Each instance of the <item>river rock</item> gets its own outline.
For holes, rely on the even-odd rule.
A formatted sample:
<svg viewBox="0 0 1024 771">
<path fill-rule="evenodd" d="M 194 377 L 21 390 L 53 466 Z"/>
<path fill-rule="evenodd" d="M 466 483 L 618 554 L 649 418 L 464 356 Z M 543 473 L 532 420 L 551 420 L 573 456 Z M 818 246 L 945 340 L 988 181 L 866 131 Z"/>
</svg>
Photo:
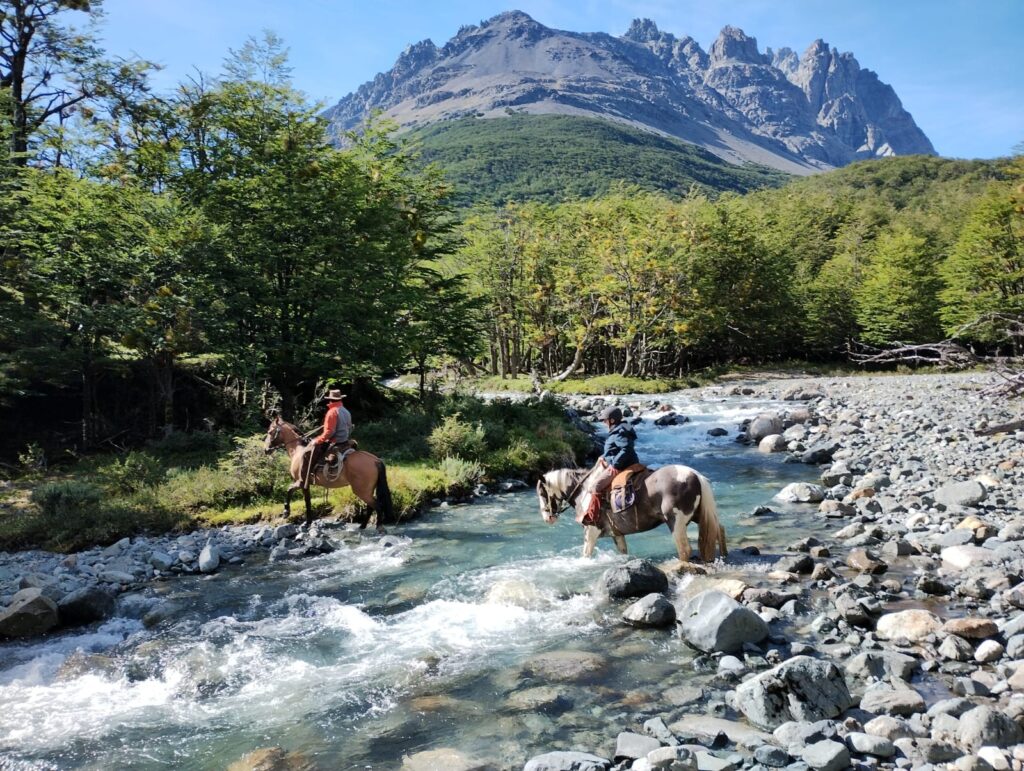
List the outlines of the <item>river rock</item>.
<svg viewBox="0 0 1024 771">
<path fill-rule="evenodd" d="M 617 762 L 626 759 L 636 759 L 647 756 L 648 753 L 661 748 L 661 742 L 652 737 L 630 732 L 621 732 L 617 735 L 615 752 L 613 760 Z"/>
<path fill-rule="evenodd" d="M 612 765 L 612 761 L 598 756 L 580 752 L 564 751 L 556 751 L 533 757 L 525 765 L 522 771 L 608 771 Z"/>
<path fill-rule="evenodd" d="M 644 597 L 627 607 L 622 616 L 625 621 L 635 626 L 660 628 L 673 625 L 676 620 L 676 614 L 675 607 L 661 594 L 653 593 Z"/>
<path fill-rule="evenodd" d="M 810 768 L 819 771 L 843 771 L 850 767 L 850 756 L 847 746 L 837 741 L 826 740 L 806 746 L 800 756 Z"/>
<path fill-rule="evenodd" d="M 796 656 L 768 671 L 754 677 L 738 686 L 735 692 L 736 704 L 751 723 L 759 727 L 771 730 L 790 720 L 813 721 L 834 717 L 855 704 L 843 675 L 833 662 L 814 659 L 808 656 Z"/>
<path fill-rule="evenodd" d="M 781 434 L 772 434 L 762 438 L 758 444 L 758 451 L 765 453 L 774 453 L 784 451 L 787 447 L 787 441 Z"/>
<path fill-rule="evenodd" d="M 1000 632 L 997 626 L 991 619 L 977 618 L 956 618 L 945 621 L 942 628 L 944 632 L 968 639 L 980 640 L 995 636 Z"/>
<path fill-rule="evenodd" d="M 876 651 L 865 651 L 857 655 L 846 664 L 846 671 L 849 676 L 863 680 L 871 678 L 880 679 L 895 677 L 901 680 L 909 680 L 920 665 L 919 660 L 914 657 L 894 651 L 880 650 Z"/>
<path fill-rule="evenodd" d="M 401 771 L 437 771 L 442 768 L 446 771 L 486 771 L 493 766 L 472 759 L 456 749 L 448 748 L 440 748 L 403 756 Z"/>
<path fill-rule="evenodd" d="M 200 553 L 198 560 L 199 569 L 203 573 L 211 573 L 217 570 L 220 564 L 221 558 L 219 551 L 216 546 L 208 540 Z"/>
<path fill-rule="evenodd" d="M 1008 714 L 983 704 L 966 712 L 959 718 L 958 742 L 975 753 L 983 746 L 1008 747 L 1024 741 L 1024 731 Z"/>
<path fill-rule="evenodd" d="M 706 591 L 688 601 L 678 615 L 681 634 L 688 643 L 699 650 L 706 652 L 718 651 L 730 653 L 740 651 L 746 643 L 758 643 L 768 635 L 768 626 L 761 617 L 722 592 L 716 591 Z"/>
<path fill-rule="evenodd" d="M 974 659 L 980 663 L 990 663 L 999 660 L 1003 655 L 1005 649 L 1002 644 L 992 639 L 982 641 L 974 653 Z"/>
<path fill-rule="evenodd" d="M 933 495 L 935 502 L 947 507 L 954 506 L 975 507 L 987 498 L 987 492 L 985 488 L 979 481 L 969 481 L 965 482 L 948 482 L 935 491 Z"/>
<path fill-rule="evenodd" d="M 846 564 L 850 567 L 862 573 L 873 574 L 880 574 L 888 571 L 888 565 L 877 557 L 874 553 L 862 548 L 858 548 L 851 551 L 847 557 Z"/>
<path fill-rule="evenodd" d="M 786 573 L 807 574 L 811 573 L 815 568 L 815 562 L 808 554 L 798 554 L 796 555 L 783 557 L 778 560 L 773 567 L 774 571 Z"/>
<path fill-rule="evenodd" d="M 926 711 L 923 697 L 915 690 L 908 688 L 901 688 L 897 689 L 884 684 L 876 684 L 866 691 L 860 702 L 860 708 L 874 714 L 884 714 L 902 716 L 907 716 Z"/>
<path fill-rule="evenodd" d="M 630 768 L 634 771 L 698 771 L 697 758 L 689 748 L 678 746 L 667 746 L 653 750 L 647 754 L 645 758 L 637 761 Z"/>
<path fill-rule="evenodd" d="M 920 609 L 910 609 L 901 611 L 885 614 L 878 619 L 876 626 L 876 635 L 882 640 L 907 640 L 911 642 L 920 642 L 940 629 L 942 624 L 941 620 L 930 612 Z"/>
<path fill-rule="evenodd" d="M 831 462 L 834 456 L 841 446 L 839 442 L 833 440 L 823 439 L 814 443 L 800 454 L 800 461 L 809 465 L 818 465 Z"/>
<path fill-rule="evenodd" d="M 610 597 L 619 599 L 634 597 L 642 597 L 651 593 L 662 593 L 668 590 L 668 578 L 656 565 L 648 560 L 636 559 L 628 562 L 623 565 L 612 568 L 604 574 L 603 581 Z"/>
<path fill-rule="evenodd" d="M 170 570 L 175 561 L 173 557 L 165 552 L 157 550 L 151 553 L 149 559 L 149 564 L 157 570 L 166 571 Z"/>
<path fill-rule="evenodd" d="M 971 644 L 966 640 L 958 636 L 952 634 L 947 636 L 939 646 L 937 650 L 940 656 L 951 661 L 970 661 L 974 655 L 974 650 Z"/>
<path fill-rule="evenodd" d="M 775 497 L 778 500 L 786 502 L 813 503 L 818 503 L 824 500 L 825 495 L 824 490 L 820 485 L 798 482 L 792 483 L 783 488 Z"/>
<path fill-rule="evenodd" d="M 313 771 L 316 767 L 308 757 L 299 752 L 287 752 L 279 747 L 272 747 L 259 749 L 247 754 L 227 767 L 228 771 Z"/>
<path fill-rule="evenodd" d="M 111 593 L 97 586 L 93 585 L 78 590 L 64 596 L 58 603 L 59 616 L 62 623 L 70 626 L 81 625 L 103 620 L 113 615 L 115 607 L 115 598 Z"/>
<path fill-rule="evenodd" d="M 760 443 L 766 436 L 781 434 L 783 430 L 783 421 L 777 414 L 765 412 L 759 415 L 751 421 L 747 429 L 747 436 L 752 443 Z"/>
<path fill-rule="evenodd" d="M 869 755 L 884 758 L 888 758 L 895 754 L 895 747 L 889 739 L 860 732 L 851 732 L 846 737 L 846 742 L 850 749 L 859 754 Z"/>
<path fill-rule="evenodd" d="M 561 689 L 551 686 L 537 686 L 512 693 L 508 698 L 507 703 L 510 708 L 517 711 L 532 712 L 547 714 L 560 714 L 573 708 L 573 701 Z"/>
<path fill-rule="evenodd" d="M 10 638 L 27 637 L 44 634 L 58 625 L 59 619 L 57 604 L 38 588 L 22 589 L 14 595 L 9 606 L 0 613 L 0 638 Z"/>
<path fill-rule="evenodd" d="M 533 656 L 526 661 L 523 667 L 524 675 L 537 677 L 546 681 L 561 682 L 580 682 L 589 680 L 602 675 L 607 666 L 607 660 L 598 654 L 581 651 L 554 651 Z"/>
</svg>

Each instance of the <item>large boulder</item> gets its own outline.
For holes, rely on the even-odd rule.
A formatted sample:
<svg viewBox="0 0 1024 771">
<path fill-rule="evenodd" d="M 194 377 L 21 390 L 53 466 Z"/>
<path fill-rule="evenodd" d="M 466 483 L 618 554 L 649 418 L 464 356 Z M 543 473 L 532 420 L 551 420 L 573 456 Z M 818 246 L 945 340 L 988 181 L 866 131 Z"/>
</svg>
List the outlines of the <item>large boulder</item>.
<svg viewBox="0 0 1024 771">
<path fill-rule="evenodd" d="M 199 569 L 203 573 L 211 573 L 217 570 L 220 564 L 221 558 L 219 551 L 215 545 L 208 541 L 205 545 L 200 554 L 198 560 Z"/>
<path fill-rule="evenodd" d="M 689 600 L 677 616 L 683 638 L 692 646 L 704 652 L 720 651 L 730 653 L 740 651 L 745 643 L 758 643 L 768 635 L 768 626 L 761 617 L 722 592 L 713 590 L 701 593 Z"/>
<path fill-rule="evenodd" d="M 623 619 L 629 624 L 640 627 L 664 627 L 672 625 L 676 620 L 676 614 L 675 607 L 662 594 L 652 593 L 631 604 L 623 613 Z"/>
<path fill-rule="evenodd" d="M 960 743 L 975 753 L 983 746 L 1010 747 L 1024 741 L 1024 731 L 1008 714 L 984 705 L 975 707 L 960 716 L 957 738 Z"/>
<path fill-rule="evenodd" d="M 984 486 L 978 481 L 969 481 L 965 482 L 949 482 L 937 489 L 933 495 L 935 502 L 948 507 L 952 506 L 975 507 L 987 497 L 987 492 Z"/>
<path fill-rule="evenodd" d="M 765 412 L 759 415 L 751 421 L 747 429 L 747 435 L 749 440 L 754 443 L 760 443 L 761 440 L 768 436 L 782 433 L 783 429 L 783 422 L 780 416 L 774 413 Z"/>
<path fill-rule="evenodd" d="M 61 622 L 66 625 L 81 625 L 103 620 L 110 617 L 114 613 L 115 601 L 113 594 L 97 586 L 88 586 L 64 596 L 58 603 L 58 611 Z"/>
<path fill-rule="evenodd" d="M 533 757 L 525 765 L 522 771 L 608 771 L 612 764 L 610 760 L 586 753 L 569 751 L 556 751 Z"/>
<path fill-rule="evenodd" d="M 818 485 L 807 483 L 798 482 L 792 483 L 783 488 L 775 497 L 778 500 L 785 502 L 810 503 L 820 503 L 825 497 L 824 489 Z"/>
<path fill-rule="evenodd" d="M 878 620 L 876 626 L 876 635 L 882 640 L 906 640 L 912 642 L 921 642 L 941 628 L 943 622 L 934 614 L 922 609 L 910 609 L 882 615 Z"/>
<path fill-rule="evenodd" d="M 647 560 L 637 559 L 610 569 L 604 575 L 603 580 L 610 597 L 619 598 L 643 597 L 651 593 L 664 593 L 668 588 L 668 577 L 655 564 Z"/>
<path fill-rule="evenodd" d="M 28 637 L 46 633 L 58 625 L 59 619 L 57 604 L 43 593 L 42 589 L 36 587 L 21 590 L 14 595 L 10 605 L 0 613 L 0 638 L 9 638 Z"/>
<path fill-rule="evenodd" d="M 771 730 L 791 720 L 812 722 L 837 716 L 852 706 L 854 702 L 842 673 L 834 663 L 805 656 L 796 656 L 772 669 L 746 681 L 736 688 L 736 704 L 751 723 L 761 728 Z"/>
</svg>

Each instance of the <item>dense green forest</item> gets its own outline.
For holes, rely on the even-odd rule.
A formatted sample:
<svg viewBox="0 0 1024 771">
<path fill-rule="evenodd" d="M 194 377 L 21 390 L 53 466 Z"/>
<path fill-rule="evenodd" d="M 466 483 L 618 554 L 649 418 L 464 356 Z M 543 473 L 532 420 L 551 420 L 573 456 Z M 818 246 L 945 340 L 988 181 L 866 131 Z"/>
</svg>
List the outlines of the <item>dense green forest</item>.
<svg viewBox="0 0 1024 771">
<path fill-rule="evenodd" d="M 460 209 L 445 169 L 424 162 L 388 125 L 368 125 L 341 149 L 328 143 L 317 108 L 292 86 L 283 44 L 271 34 L 229 54 L 221 74 L 192 78 L 170 93 L 154 93 L 149 63 L 108 59 L 94 39 L 67 26 L 97 14 L 98 5 L 67 0 L 4 0 L 5 5 L 34 9 L 36 37 L 18 54 L 16 34 L 0 52 L 0 132 L 8 151 L 0 155 L 0 450 L 9 459 L 35 441 L 76 450 L 129 445 L 185 429 L 254 427 L 272 407 L 300 417 L 326 385 L 343 384 L 367 415 L 383 413 L 371 382 L 393 373 L 426 371 L 449 362 L 477 374 L 678 376 L 720 362 L 841 357 L 850 345 L 935 339 L 986 313 L 1024 311 L 1022 159 L 976 163 L 918 156 L 870 161 L 773 189 L 709 196 L 704 189 L 747 189 L 779 180 L 758 170 L 729 168 L 696 149 L 601 122 L 521 117 L 441 126 L 418 135 L 422 150 L 453 166 L 456 181 L 470 168 L 455 160 L 461 152 L 496 166 L 500 148 L 542 150 L 597 164 L 633 164 L 664 191 L 617 185 L 595 198 Z M 483 180 L 490 197 L 553 196 L 551 187 L 505 187 L 500 174 Z M 607 182 L 580 174 L 566 192 L 602 191 Z M 976 327 L 973 341 L 998 347 L 997 328 Z M 545 166 L 544 154 L 523 152 L 524 168 Z M 502 139 L 500 126 L 518 128 Z"/>
<path fill-rule="evenodd" d="M 485 299 L 489 328 L 488 361 L 493 374 L 510 375 L 535 370 L 545 377 L 563 377 L 570 373 L 679 376 L 710 363 L 798 358 L 837 358 L 858 343 L 881 345 L 937 340 L 984 314 L 1024 312 L 1023 161 L 967 162 L 925 156 L 868 161 L 771 190 L 713 200 L 693 193 L 680 200 L 624 187 L 597 199 L 553 205 L 530 203 L 497 210 L 480 209 L 465 220 L 465 244 L 455 260 L 468 269 L 474 287 Z M 998 346 L 998 328 L 975 328 L 965 339 Z"/>
<path fill-rule="evenodd" d="M 644 190 L 683 197 L 693 191 L 711 196 L 723 191 L 743 192 L 782 185 L 790 179 L 789 175 L 764 167 L 731 165 L 706 150 L 671 137 L 661 136 L 607 120 L 577 116 L 512 114 L 496 119 L 466 118 L 436 123 L 409 133 L 406 139 L 415 146 L 422 161 L 439 165 L 456 188 L 455 200 L 461 207 L 470 204 L 500 205 L 513 202 L 534 201 L 552 203 L 606 194 L 618 183 L 630 183 Z"/>
</svg>

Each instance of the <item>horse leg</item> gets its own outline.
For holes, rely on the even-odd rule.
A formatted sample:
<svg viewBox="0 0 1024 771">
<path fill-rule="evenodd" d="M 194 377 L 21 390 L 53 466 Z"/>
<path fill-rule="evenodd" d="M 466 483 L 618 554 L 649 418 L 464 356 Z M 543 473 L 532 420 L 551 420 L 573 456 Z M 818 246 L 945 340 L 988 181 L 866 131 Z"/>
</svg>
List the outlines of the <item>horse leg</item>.
<svg viewBox="0 0 1024 771">
<path fill-rule="evenodd" d="M 617 551 L 621 554 L 628 554 L 627 544 L 624 536 L 620 535 L 614 535 L 613 538 Z"/>
<path fill-rule="evenodd" d="M 291 487 L 289 487 L 286 492 L 286 494 L 282 516 L 286 519 L 290 517 L 291 512 L 290 503 L 293 491 L 295 490 Z"/>
<path fill-rule="evenodd" d="M 599 527 L 589 525 L 584 527 L 584 534 L 583 557 L 590 558 L 593 554 L 594 549 L 601 532 Z"/>
<path fill-rule="evenodd" d="M 312 524 L 313 519 L 313 515 L 311 503 L 311 495 L 309 487 L 306 486 L 302 487 L 305 506 L 305 519 L 307 527 Z"/>
<path fill-rule="evenodd" d="M 677 549 L 680 561 L 689 563 L 691 555 L 691 549 L 686 530 L 692 515 L 680 515 L 676 516 L 673 528 L 673 536 Z"/>
<path fill-rule="evenodd" d="M 720 554 L 723 559 L 728 556 L 726 541 L 726 531 L 724 526 L 719 526 L 719 540 Z"/>
</svg>

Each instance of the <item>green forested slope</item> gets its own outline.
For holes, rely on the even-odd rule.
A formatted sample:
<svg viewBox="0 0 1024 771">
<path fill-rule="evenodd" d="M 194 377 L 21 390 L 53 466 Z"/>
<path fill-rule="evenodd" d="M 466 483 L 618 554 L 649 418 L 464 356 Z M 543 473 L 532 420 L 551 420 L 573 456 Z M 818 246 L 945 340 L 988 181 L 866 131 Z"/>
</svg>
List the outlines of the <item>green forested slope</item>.
<svg viewBox="0 0 1024 771">
<path fill-rule="evenodd" d="M 480 203 L 497 204 L 530 200 L 550 203 L 602 194 L 621 181 L 648 190 L 682 197 L 695 187 L 706 194 L 728 191 L 742 192 L 784 184 L 790 176 L 765 167 L 733 165 L 694 145 L 601 119 L 556 115 L 512 115 L 497 119 L 468 118 L 438 123 L 410 132 L 408 138 L 420 146 L 423 161 L 438 164 L 456 186 L 458 200 L 463 204 Z"/>
</svg>

